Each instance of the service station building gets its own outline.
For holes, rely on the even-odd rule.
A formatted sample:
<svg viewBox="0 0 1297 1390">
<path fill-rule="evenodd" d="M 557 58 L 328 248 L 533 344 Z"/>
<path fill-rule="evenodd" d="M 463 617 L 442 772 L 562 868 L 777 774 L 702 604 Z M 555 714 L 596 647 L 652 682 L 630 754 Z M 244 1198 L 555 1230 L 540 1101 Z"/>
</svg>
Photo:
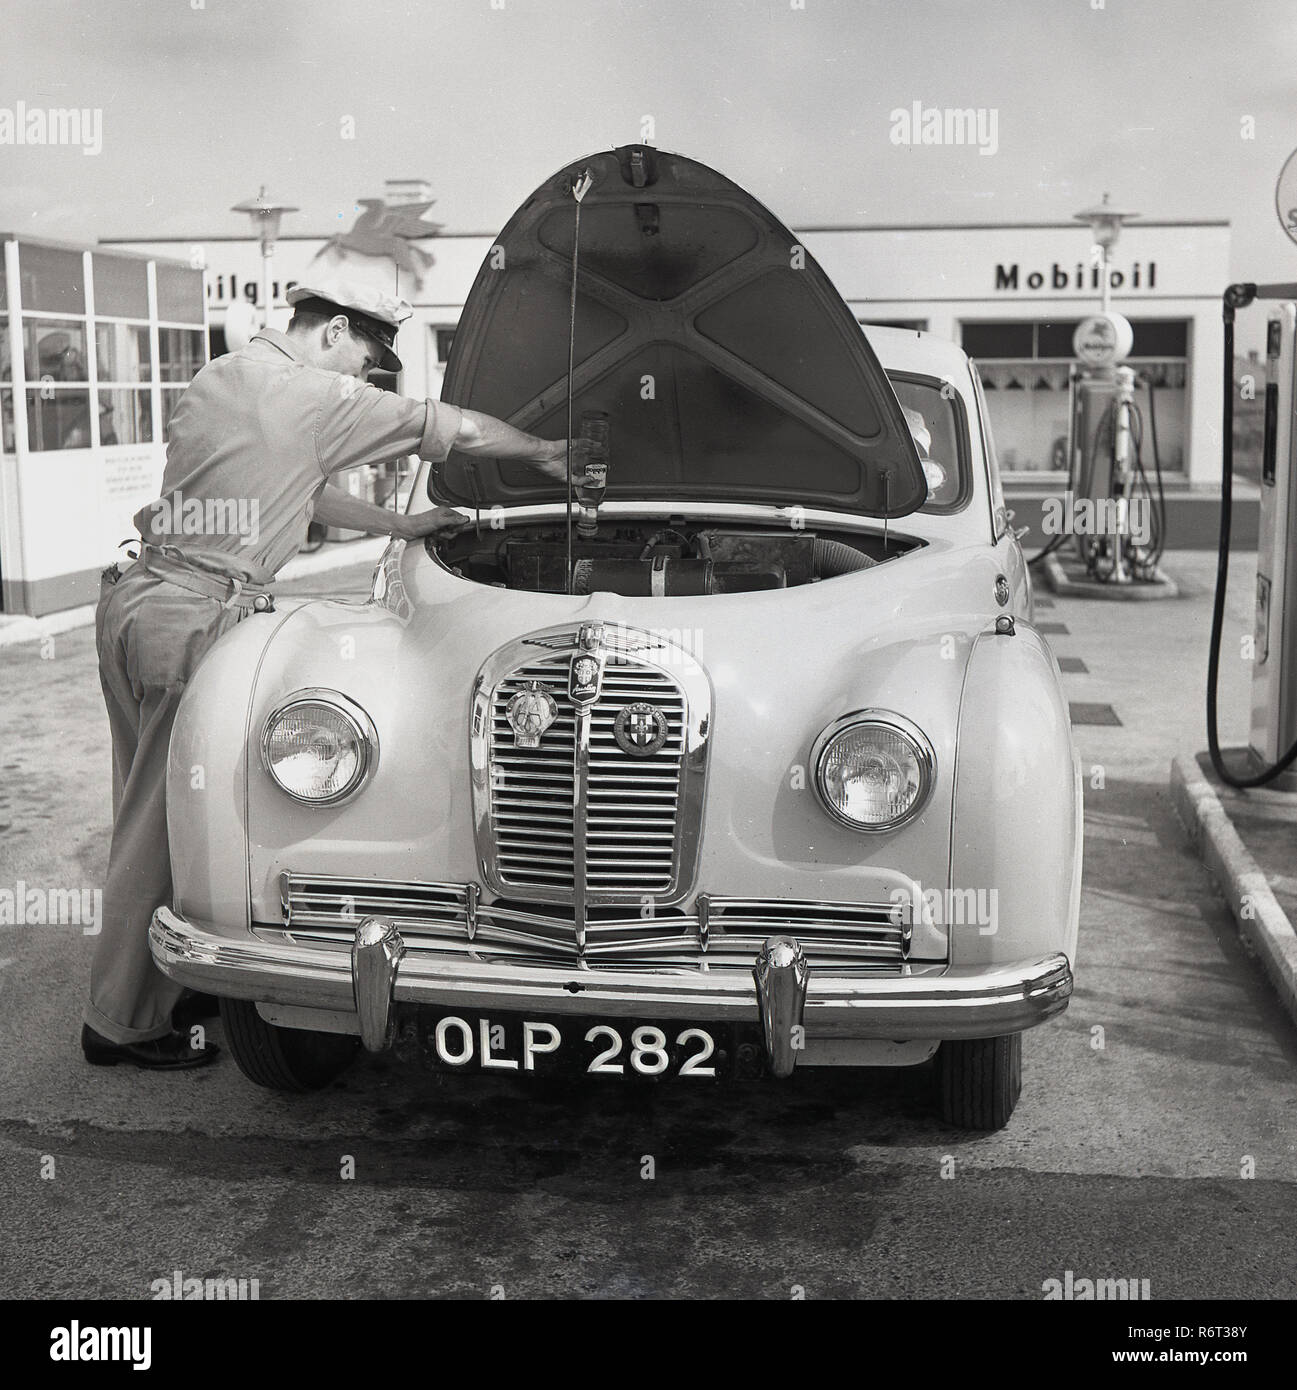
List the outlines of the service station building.
<svg viewBox="0 0 1297 1390">
<path fill-rule="evenodd" d="M 246 328 L 249 304 L 259 307 L 263 261 L 252 237 L 201 237 L 68 248 L 5 235 L 0 300 L 0 394 L 4 415 L 0 486 L 0 575 L 3 610 L 37 615 L 94 601 L 99 571 L 131 533 L 130 516 L 158 493 L 168 421 L 178 393 L 205 359 L 204 328 L 209 328 L 211 356 L 227 351 L 226 325 Z M 980 366 L 1011 506 L 1021 509 L 1065 488 L 1073 330 L 1100 306 L 1099 273 L 1084 224 L 818 227 L 798 231 L 861 322 L 912 327 L 958 341 Z M 1137 221 L 1126 226 L 1110 260 L 1111 308 L 1131 321 L 1140 410 L 1152 420 L 1167 493 L 1213 506 L 1219 490 L 1222 332 L 1219 295 L 1229 280 L 1229 223 Z M 408 299 L 416 308 L 398 343 L 406 370 L 388 386 L 411 396 L 437 395 L 461 308 L 494 239 L 488 234 L 446 234 L 408 240 L 375 237 L 367 251 L 359 222 L 350 237 L 281 236 L 274 251 L 274 323 L 285 324 L 284 293 L 314 273 L 360 278 Z M 1145 467 L 1152 468 L 1151 438 L 1145 444 Z"/>
</svg>

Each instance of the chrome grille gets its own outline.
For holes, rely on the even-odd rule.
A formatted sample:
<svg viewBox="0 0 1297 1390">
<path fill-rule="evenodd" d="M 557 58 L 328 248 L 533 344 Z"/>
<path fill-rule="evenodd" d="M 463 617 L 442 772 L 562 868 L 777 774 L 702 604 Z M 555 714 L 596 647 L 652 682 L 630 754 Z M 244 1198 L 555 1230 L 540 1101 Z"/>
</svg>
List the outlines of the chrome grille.
<svg viewBox="0 0 1297 1390">
<path fill-rule="evenodd" d="M 585 883 L 576 885 L 575 831 L 579 768 L 578 713 L 568 694 L 569 653 L 527 662 L 497 681 L 491 698 L 487 780 L 495 881 L 503 891 L 539 890 L 549 899 L 571 900 L 578 887 L 590 903 L 609 898 L 670 896 L 676 886 L 679 862 L 681 787 L 689 711 L 685 693 L 671 675 L 615 650 L 608 650 L 599 701 L 590 710 L 589 750 L 585 776 Z M 668 723 L 665 745 L 642 758 L 622 751 L 614 737 L 615 719 L 625 706 L 642 700 L 660 709 Z M 534 681 L 555 699 L 558 715 L 535 749 L 519 747 L 507 716 L 508 701 Z"/>
<path fill-rule="evenodd" d="M 685 717 L 684 696 L 668 674 L 610 657 L 604 676 L 602 694 L 591 715 L 586 844 L 587 883 L 592 897 L 607 889 L 658 896 L 669 891 L 672 882 Z M 643 700 L 659 708 L 667 718 L 668 736 L 662 748 L 650 756 L 637 757 L 624 753 L 614 740 L 614 721 L 624 706 Z"/>
<path fill-rule="evenodd" d="M 490 817 L 495 839 L 497 875 L 502 883 L 518 888 L 541 887 L 573 889 L 574 831 L 575 710 L 567 696 L 567 659 L 557 657 L 525 666 L 497 684 L 492 703 L 490 745 Z M 558 716 L 535 749 L 517 748 L 506 712 L 510 699 L 534 680 L 551 694 L 558 704 Z"/>
<path fill-rule="evenodd" d="M 572 911 L 504 901 L 479 905 L 476 885 L 385 881 L 357 881 L 321 876 L 284 874 L 281 883 L 284 928 L 296 938 L 350 944 L 361 921 L 372 915 L 393 921 L 409 949 L 457 958 L 611 969 L 751 971 L 758 948 L 772 934 L 787 933 L 798 937 L 811 967 L 831 975 L 901 974 L 907 967 L 911 928 L 905 907 L 894 904 L 711 897 L 697 899 L 692 911 L 666 908 L 646 917 L 622 907 L 591 908 L 587 918 L 585 952 L 577 949 Z"/>
</svg>

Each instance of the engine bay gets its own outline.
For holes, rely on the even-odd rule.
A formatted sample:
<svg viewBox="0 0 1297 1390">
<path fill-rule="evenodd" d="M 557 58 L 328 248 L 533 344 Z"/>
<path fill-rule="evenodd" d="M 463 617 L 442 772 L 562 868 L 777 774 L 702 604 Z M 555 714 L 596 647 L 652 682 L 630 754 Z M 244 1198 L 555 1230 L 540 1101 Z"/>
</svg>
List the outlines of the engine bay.
<svg viewBox="0 0 1297 1390">
<path fill-rule="evenodd" d="M 871 568 L 922 544 L 911 537 L 872 535 L 822 530 L 773 530 L 731 525 L 697 524 L 676 517 L 670 521 L 600 521 L 594 535 L 572 534 L 572 590 L 576 593 L 608 592 L 628 596 L 672 596 L 740 593 L 796 587 Z M 548 523 L 497 528 L 470 528 L 450 538 L 426 542 L 427 550 L 452 572 L 474 582 L 518 590 L 561 593 L 567 589 L 567 530 L 563 524 Z"/>
</svg>

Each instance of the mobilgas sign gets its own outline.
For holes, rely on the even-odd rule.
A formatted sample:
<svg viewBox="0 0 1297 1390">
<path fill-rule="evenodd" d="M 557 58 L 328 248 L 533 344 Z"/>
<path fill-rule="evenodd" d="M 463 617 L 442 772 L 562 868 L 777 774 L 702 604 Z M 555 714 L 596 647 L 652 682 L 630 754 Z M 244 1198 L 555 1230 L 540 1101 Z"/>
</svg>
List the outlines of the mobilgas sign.
<svg viewBox="0 0 1297 1390">
<path fill-rule="evenodd" d="M 1077 262 L 1071 270 L 1055 261 L 1046 272 L 1036 269 L 1024 273 L 1019 263 L 995 264 L 994 289 L 998 291 L 1017 291 L 1066 290 L 1099 293 L 1101 285 L 1100 266 Z M 1157 281 L 1157 262 L 1150 260 L 1146 266 L 1140 261 L 1134 262 L 1128 274 L 1109 266 L 1109 285 L 1112 290 L 1129 289 L 1155 290 Z"/>
<path fill-rule="evenodd" d="M 222 307 L 241 300 L 260 308 L 261 287 L 257 281 L 249 279 L 242 280 L 235 274 L 208 275 L 206 283 L 209 307 Z M 285 303 L 285 294 L 297 284 L 298 280 L 294 278 L 281 283 L 277 278 L 273 282 L 272 295 L 276 304 Z"/>
</svg>

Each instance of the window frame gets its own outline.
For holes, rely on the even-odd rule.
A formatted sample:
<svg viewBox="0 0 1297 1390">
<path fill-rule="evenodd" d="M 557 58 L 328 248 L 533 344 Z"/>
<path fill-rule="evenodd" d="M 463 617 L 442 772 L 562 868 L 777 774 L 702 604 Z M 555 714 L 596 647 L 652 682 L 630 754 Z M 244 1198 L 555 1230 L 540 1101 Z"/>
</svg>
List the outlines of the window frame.
<svg viewBox="0 0 1297 1390">
<path fill-rule="evenodd" d="M 916 510 L 920 515 L 949 516 L 965 511 L 972 499 L 973 487 L 970 424 L 966 407 L 960 392 L 956 390 L 949 396 L 942 396 L 942 388 L 948 384 L 944 379 L 927 373 L 904 370 L 891 371 L 884 368 L 889 384 L 897 381 L 933 389 L 937 396 L 953 408 L 956 427 L 956 462 L 959 490 L 952 502 L 937 504 L 927 501 Z"/>
</svg>

